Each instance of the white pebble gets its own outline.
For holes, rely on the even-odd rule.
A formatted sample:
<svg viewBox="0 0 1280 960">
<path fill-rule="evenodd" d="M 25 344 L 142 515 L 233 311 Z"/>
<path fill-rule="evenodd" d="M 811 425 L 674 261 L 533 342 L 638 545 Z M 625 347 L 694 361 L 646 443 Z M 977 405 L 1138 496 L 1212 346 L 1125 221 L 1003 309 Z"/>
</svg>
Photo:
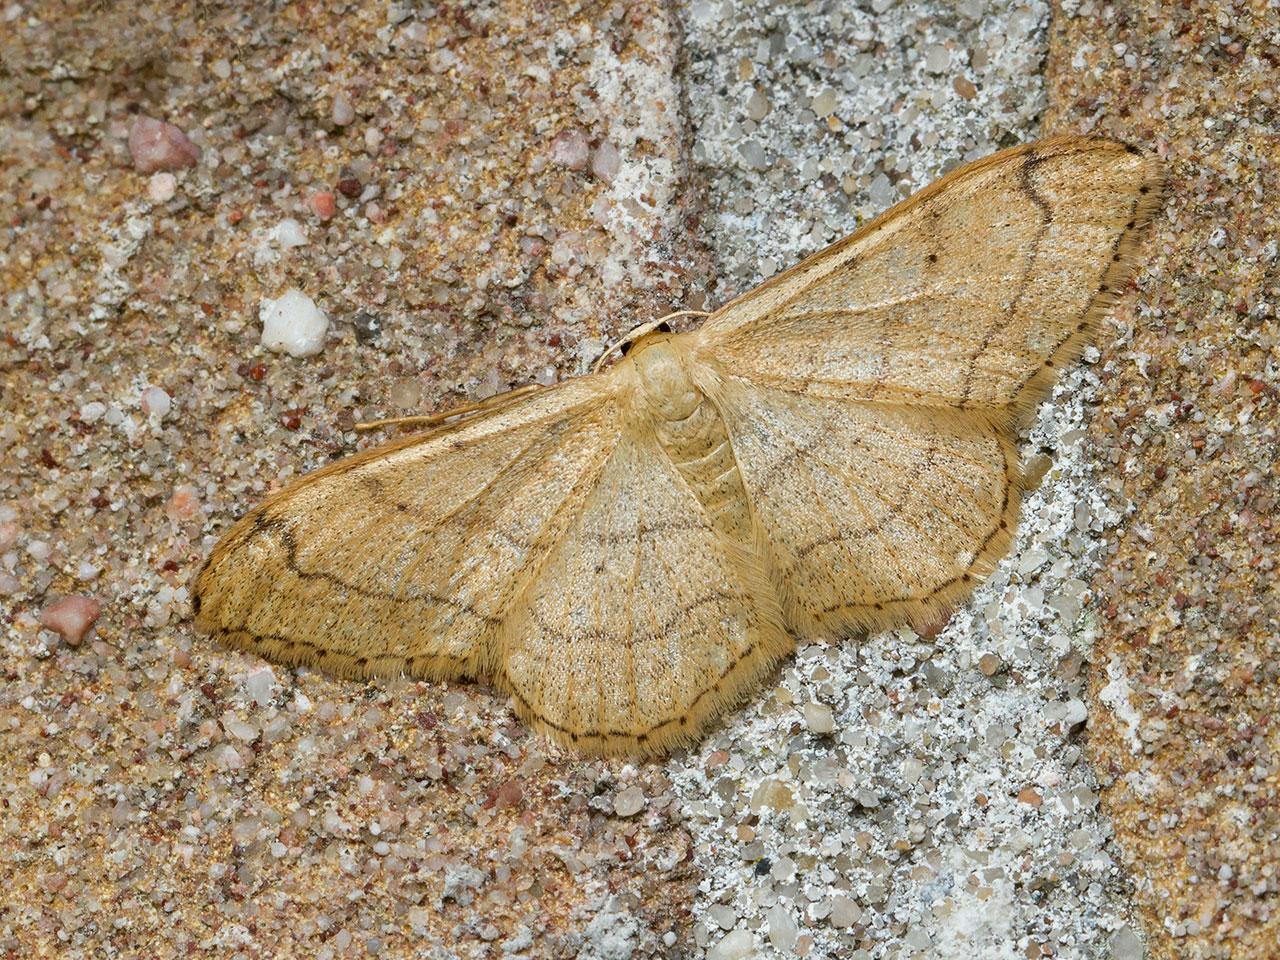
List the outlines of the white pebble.
<svg viewBox="0 0 1280 960">
<path fill-rule="evenodd" d="M 761 170 L 765 169 L 768 165 L 764 149 L 759 142 L 752 140 L 745 140 L 739 146 L 739 152 L 747 166 L 752 169 Z"/>
<path fill-rule="evenodd" d="M 153 174 L 149 182 L 149 197 L 155 204 L 164 203 L 172 199 L 176 193 L 177 179 L 172 173 L 162 171 Z"/>
<path fill-rule="evenodd" d="M 226 745 L 219 751 L 215 751 L 214 758 L 216 764 L 220 769 L 227 770 L 234 770 L 243 768 L 245 764 L 243 757 L 231 745 Z"/>
<path fill-rule="evenodd" d="M 640 812 L 645 804 L 645 799 L 641 790 L 637 787 L 632 786 L 620 791 L 614 799 L 614 809 L 619 817 L 630 817 Z"/>
<path fill-rule="evenodd" d="M 1145 951 L 1142 940 L 1130 926 L 1123 926 L 1113 936 L 1110 943 L 1111 957 L 1115 960 L 1142 960 Z"/>
<path fill-rule="evenodd" d="M 607 184 L 612 184 L 620 171 L 621 162 L 619 153 L 614 145 L 608 140 L 603 140 L 596 149 L 591 160 L 591 170 L 595 178 Z"/>
<path fill-rule="evenodd" d="M 308 241 L 306 231 L 298 221 L 292 218 L 284 218 L 272 229 L 272 238 L 279 247 L 287 249 L 306 245 Z"/>
<path fill-rule="evenodd" d="M 854 900 L 844 895 L 836 895 L 831 902 L 831 907 L 829 916 L 832 926 L 839 928 L 849 927 L 862 918 L 862 910 Z"/>
<path fill-rule="evenodd" d="M 296 289 L 290 289 L 277 299 L 263 298 L 258 315 L 263 325 L 261 341 L 264 346 L 276 352 L 284 351 L 295 357 L 317 356 L 322 350 L 329 323 L 328 319 L 309 296 Z"/>
<path fill-rule="evenodd" d="M 143 412 L 157 422 L 162 420 L 171 410 L 171 399 L 165 390 L 153 385 L 145 388 L 141 395 L 141 403 Z"/>
<path fill-rule="evenodd" d="M 828 89 L 814 97 L 811 103 L 811 107 L 814 113 L 819 117 L 825 117 L 834 113 L 838 105 L 838 100 L 835 91 Z"/>
<path fill-rule="evenodd" d="M 352 103 L 345 93 L 339 92 L 333 99 L 331 115 L 334 124 L 340 126 L 346 126 L 353 122 L 356 117 Z"/>
<path fill-rule="evenodd" d="M 774 948 L 785 953 L 791 951 L 795 944 L 798 934 L 798 926 L 788 910 L 779 902 L 771 908 L 766 915 L 768 923 L 768 937 Z"/>
<path fill-rule="evenodd" d="M 80 406 L 79 415 L 81 421 L 87 423 L 91 423 L 101 418 L 105 413 L 107 409 L 106 405 L 98 401 L 91 401 Z"/>
<path fill-rule="evenodd" d="M 232 715 L 224 714 L 221 722 L 226 731 L 244 742 L 251 742 L 257 738 L 259 732 L 257 727 Z"/>
<path fill-rule="evenodd" d="M 1086 720 L 1087 716 L 1087 708 L 1083 701 L 1076 699 L 1072 699 L 1066 702 L 1065 719 L 1068 726 L 1073 726 Z"/>
<path fill-rule="evenodd" d="M 247 696 L 261 708 L 270 705 L 273 689 L 276 683 L 276 677 L 270 667 L 264 667 L 254 671 L 247 676 L 244 682 L 244 690 Z"/>
<path fill-rule="evenodd" d="M 804 715 L 806 724 L 811 732 L 822 735 L 829 734 L 834 730 L 833 712 L 830 706 L 814 701 L 810 701 L 804 705 Z"/>
<path fill-rule="evenodd" d="M 554 162 L 571 170 L 579 171 L 585 169 L 590 157 L 589 143 L 585 131 L 579 128 L 570 128 L 557 135 L 552 142 L 551 147 L 552 158 Z"/>
<path fill-rule="evenodd" d="M 743 929 L 735 929 L 729 933 L 707 952 L 708 960 L 742 960 L 752 955 L 754 945 L 751 933 Z"/>
</svg>

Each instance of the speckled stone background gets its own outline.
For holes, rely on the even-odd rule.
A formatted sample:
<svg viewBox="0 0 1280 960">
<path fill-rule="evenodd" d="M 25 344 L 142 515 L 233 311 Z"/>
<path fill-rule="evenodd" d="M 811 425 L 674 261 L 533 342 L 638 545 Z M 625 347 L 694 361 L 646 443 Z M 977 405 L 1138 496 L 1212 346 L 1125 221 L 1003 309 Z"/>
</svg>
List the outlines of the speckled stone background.
<svg viewBox="0 0 1280 960">
<path fill-rule="evenodd" d="M 811 957 L 1272 957 L 1280 954 L 1279 606 L 1275 566 L 1280 8 L 1269 3 L 936 2 L 535 4 L 531 3 L 103 4 L 17 1 L 0 8 L 0 410 L 0 615 L 3 625 L 0 949 L 17 956 Z M 501 701 L 476 686 L 346 684 L 221 650 L 189 630 L 186 583 L 227 522 L 290 477 L 373 442 L 350 429 L 359 420 L 435 409 L 580 372 L 615 334 L 668 309 L 712 305 L 820 247 L 951 166 L 1011 143 L 1063 129 L 1117 134 L 1167 158 L 1172 179 L 1144 268 L 1097 347 L 1065 380 L 1024 440 L 1043 477 L 1013 554 L 973 601 L 925 637 L 902 631 L 834 649 L 809 647 L 698 753 L 644 766 L 576 761 L 519 728 Z M 306 360 L 263 350 L 258 305 L 295 287 L 330 318 L 322 353 Z M 126 141 L 141 116 L 175 124 L 200 150 L 195 165 L 157 174 L 137 171 Z M 63 638 L 41 622 L 65 595 L 96 599 L 102 614 L 88 636 Z"/>
<path fill-rule="evenodd" d="M 805 647 L 771 690 L 708 740 L 697 763 L 673 767 L 701 871 L 694 941 L 719 957 L 1102 956 L 1141 940 L 1129 912 L 1127 887 L 1078 734 L 1087 713 L 1082 665 L 1093 635 L 1093 618 L 1084 609 L 1085 580 L 1097 569 L 1107 531 L 1120 517 L 1105 504 L 1082 442 L 1085 403 L 1097 390 L 1095 363 L 1071 372 L 1026 438 L 1025 454 L 1045 476 L 1028 503 L 1013 554 L 964 609 L 925 636 L 898 630 L 838 648 Z M 698 2 L 685 7 L 687 83 L 696 134 L 692 153 L 714 200 L 706 217 L 725 295 L 743 289 L 834 239 L 959 163 L 1038 136 L 1049 9 L 1039 4 L 932 4 L 754 8 L 748 17 L 734 4 Z"/>
</svg>

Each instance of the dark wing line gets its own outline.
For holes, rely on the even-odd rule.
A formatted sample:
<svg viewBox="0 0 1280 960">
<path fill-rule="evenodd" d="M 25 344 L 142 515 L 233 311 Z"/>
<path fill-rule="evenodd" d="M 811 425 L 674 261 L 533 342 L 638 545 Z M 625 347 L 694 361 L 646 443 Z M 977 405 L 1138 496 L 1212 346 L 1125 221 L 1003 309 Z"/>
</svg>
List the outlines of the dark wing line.
<svg viewBox="0 0 1280 960">
<path fill-rule="evenodd" d="M 510 475 L 529 455 L 536 448 L 540 450 L 548 445 L 550 433 L 546 429 L 536 433 L 531 441 L 522 447 L 517 454 L 495 472 L 478 490 L 452 509 L 428 528 L 433 533 L 443 528 L 459 516 L 462 510 L 476 503 L 503 478 Z M 400 581 L 411 580 L 411 575 L 430 559 L 429 551 L 423 549 L 417 551 L 416 560 L 401 573 Z M 570 423 L 581 411 L 573 407 L 574 413 L 564 419 L 563 423 Z M 571 430 L 567 427 L 554 435 L 558 439 L 562 438 Z M 455 569 L 460 557 L 454 557 L 451 570 Z M 529 545 L 522 545 L 523 549 L 527 550 Z M 530 543 L 537 541 L 536 535 Z"/>
<path fill-rule="evenodd" d="M 759 641 L 752 641 L 741 654 L 726 665 L 715 682 L 700 693 L 689 704 L 685 710 L 657 723 L 643 731 L 629 731 L 616 728 L 585 730 L 579 733 L 573 732 L 539 714 L 508 680 L 505 687 L 529 717 L 551 729 L 567 735 L 576 743 L 583 739 L 618 737 L 634 739 L 642 744 L 656 731 L 671 725 L 688 726 L 688 716 L 693 713 L 699 702 L 707 696 L 718 692 L 725 679 L 742 663 L 750 657 L 760 646 Z"/>
<path fill-rule="evenodd" d="M 1015 486 L 1007 444 L 1001 444 L 1005 454 L 1005 472 L 1004 495 L 997 521 L 990 529 L 975 551 L 972 559 L 964 570 L 922 594 L 897 597 L 871 604 L 859 603 L 838 603 L 824 608 L 820 613 L 825 614 L 858 608 L 867 609 L 882 609 L 884 605 L 927 601 L 960 582 L 970 583 L 975 579 L 972 572 L 986 556 L 987 548 L 996 537 L 1009 530 L 1008 515 Z"/>
<path fill-rule="evenodd" d="M 1041 213 L 1041 219 L 1035 236 L 1032 240 L 1018 282 L 1018 287 L 1002 319 L 991 320 L 979 345 L 970 352 L 966 361 L 960 405 L 965 406 L 969 401 L 973 378 L 978 358 L 985 353 L 995 336 L 1006 329 L 1012 324 L 1027 290 L 1033 273 L 1033 269 L 1040 257 L 1040 249 L 1053 221 L 1053 211 L 1047 200 L 1041 195 L 1032 179 L 1032 172 L 1046 159 L 1033 148 L 1026 154 L 1018 171 L 1018 181 L 1020 189 Z"/>
</svg>

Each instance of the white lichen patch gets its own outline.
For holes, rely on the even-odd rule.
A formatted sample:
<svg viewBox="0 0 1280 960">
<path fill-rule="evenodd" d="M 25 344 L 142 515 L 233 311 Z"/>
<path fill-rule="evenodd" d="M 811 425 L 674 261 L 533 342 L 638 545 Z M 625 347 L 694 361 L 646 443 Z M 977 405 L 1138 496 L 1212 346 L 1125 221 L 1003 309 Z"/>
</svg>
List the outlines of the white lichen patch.
<svg viewBox="0 0 1280 960">
<path fill-rule="evenodd" d="M 651 246 L 654 236 L 674 229 L 674 224 L 665 224 L 666 231 L 656 229 L 665 220 L 679 214 L 673 199 L 686 172 L 674 154 L 644 148 L 646 144 L 677 144 L 685 137 L 678 109 L 679 89 L 669 67 L 675 56 L 668 24 L 660 21 L 643 25 L 634 40 L 644 53 L 621 57 L 614 50 L 609 36 L 597 40 L 586 76 L 597 97 L 582 103 L 583 114 L 600 135 L 590 153 L 589 168 L 605 189 L 592 205 L 593 216 L 608 238 L 607 252 L 600 261 L 601 276 L 607 287 L 629 280 L 638 284 L 651 282 L 649 275 L 660 262 Z"/>
<path fill-rule="evenodd" d="M 1132 688 L 1122 663 L 1114 657 L 1107 665 L 1108 683 L 1099 690 L 1098 698 L 1105 706 L 1109 707 L 1124 726 L 1127 739 L 1135 753 L 1141 753 L 1142 745 L 1138 733 L 1141 716 L 1132 704 L 1131 700 Z"/>
<path fill-rule="evenodd" d="M 1048 5 L 1042 2 L 895 3 L 891 1 L 823 8 L 753 5 L 731 0 L 692 0 L 683 4 L 688 109 L 696 131 L 692 154 L 709 183 L 708 224 L 721 266 L 721 297 L 738 292 L 833 241 L 952 168 L 1034 135 L 1045 97 L 1039 73 L 1045 52 Z M 947 51 L 944 65 L 936 51 Z"/>
</svg>

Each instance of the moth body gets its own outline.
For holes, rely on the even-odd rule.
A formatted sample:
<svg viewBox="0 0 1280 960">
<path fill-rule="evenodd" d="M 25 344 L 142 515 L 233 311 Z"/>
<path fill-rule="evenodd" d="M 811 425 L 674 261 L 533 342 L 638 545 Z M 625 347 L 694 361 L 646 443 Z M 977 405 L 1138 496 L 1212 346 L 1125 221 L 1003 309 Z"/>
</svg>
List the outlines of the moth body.
<svg viewBox="0 0 1280 960">
<path fill-rule="evenodd" d="M 752 524 L 747 495 L 726 425 L 719 411 L 694 381 L 677 340 L 668 334 L 654 334 L 640 340 L 627 359 L 635 365 L 644 399 L 644 413 L 649 415 L 661 446 L 706 511 L 713 527 L 730 542 L 743 545 L 750 541 Z"/>
</svg>

